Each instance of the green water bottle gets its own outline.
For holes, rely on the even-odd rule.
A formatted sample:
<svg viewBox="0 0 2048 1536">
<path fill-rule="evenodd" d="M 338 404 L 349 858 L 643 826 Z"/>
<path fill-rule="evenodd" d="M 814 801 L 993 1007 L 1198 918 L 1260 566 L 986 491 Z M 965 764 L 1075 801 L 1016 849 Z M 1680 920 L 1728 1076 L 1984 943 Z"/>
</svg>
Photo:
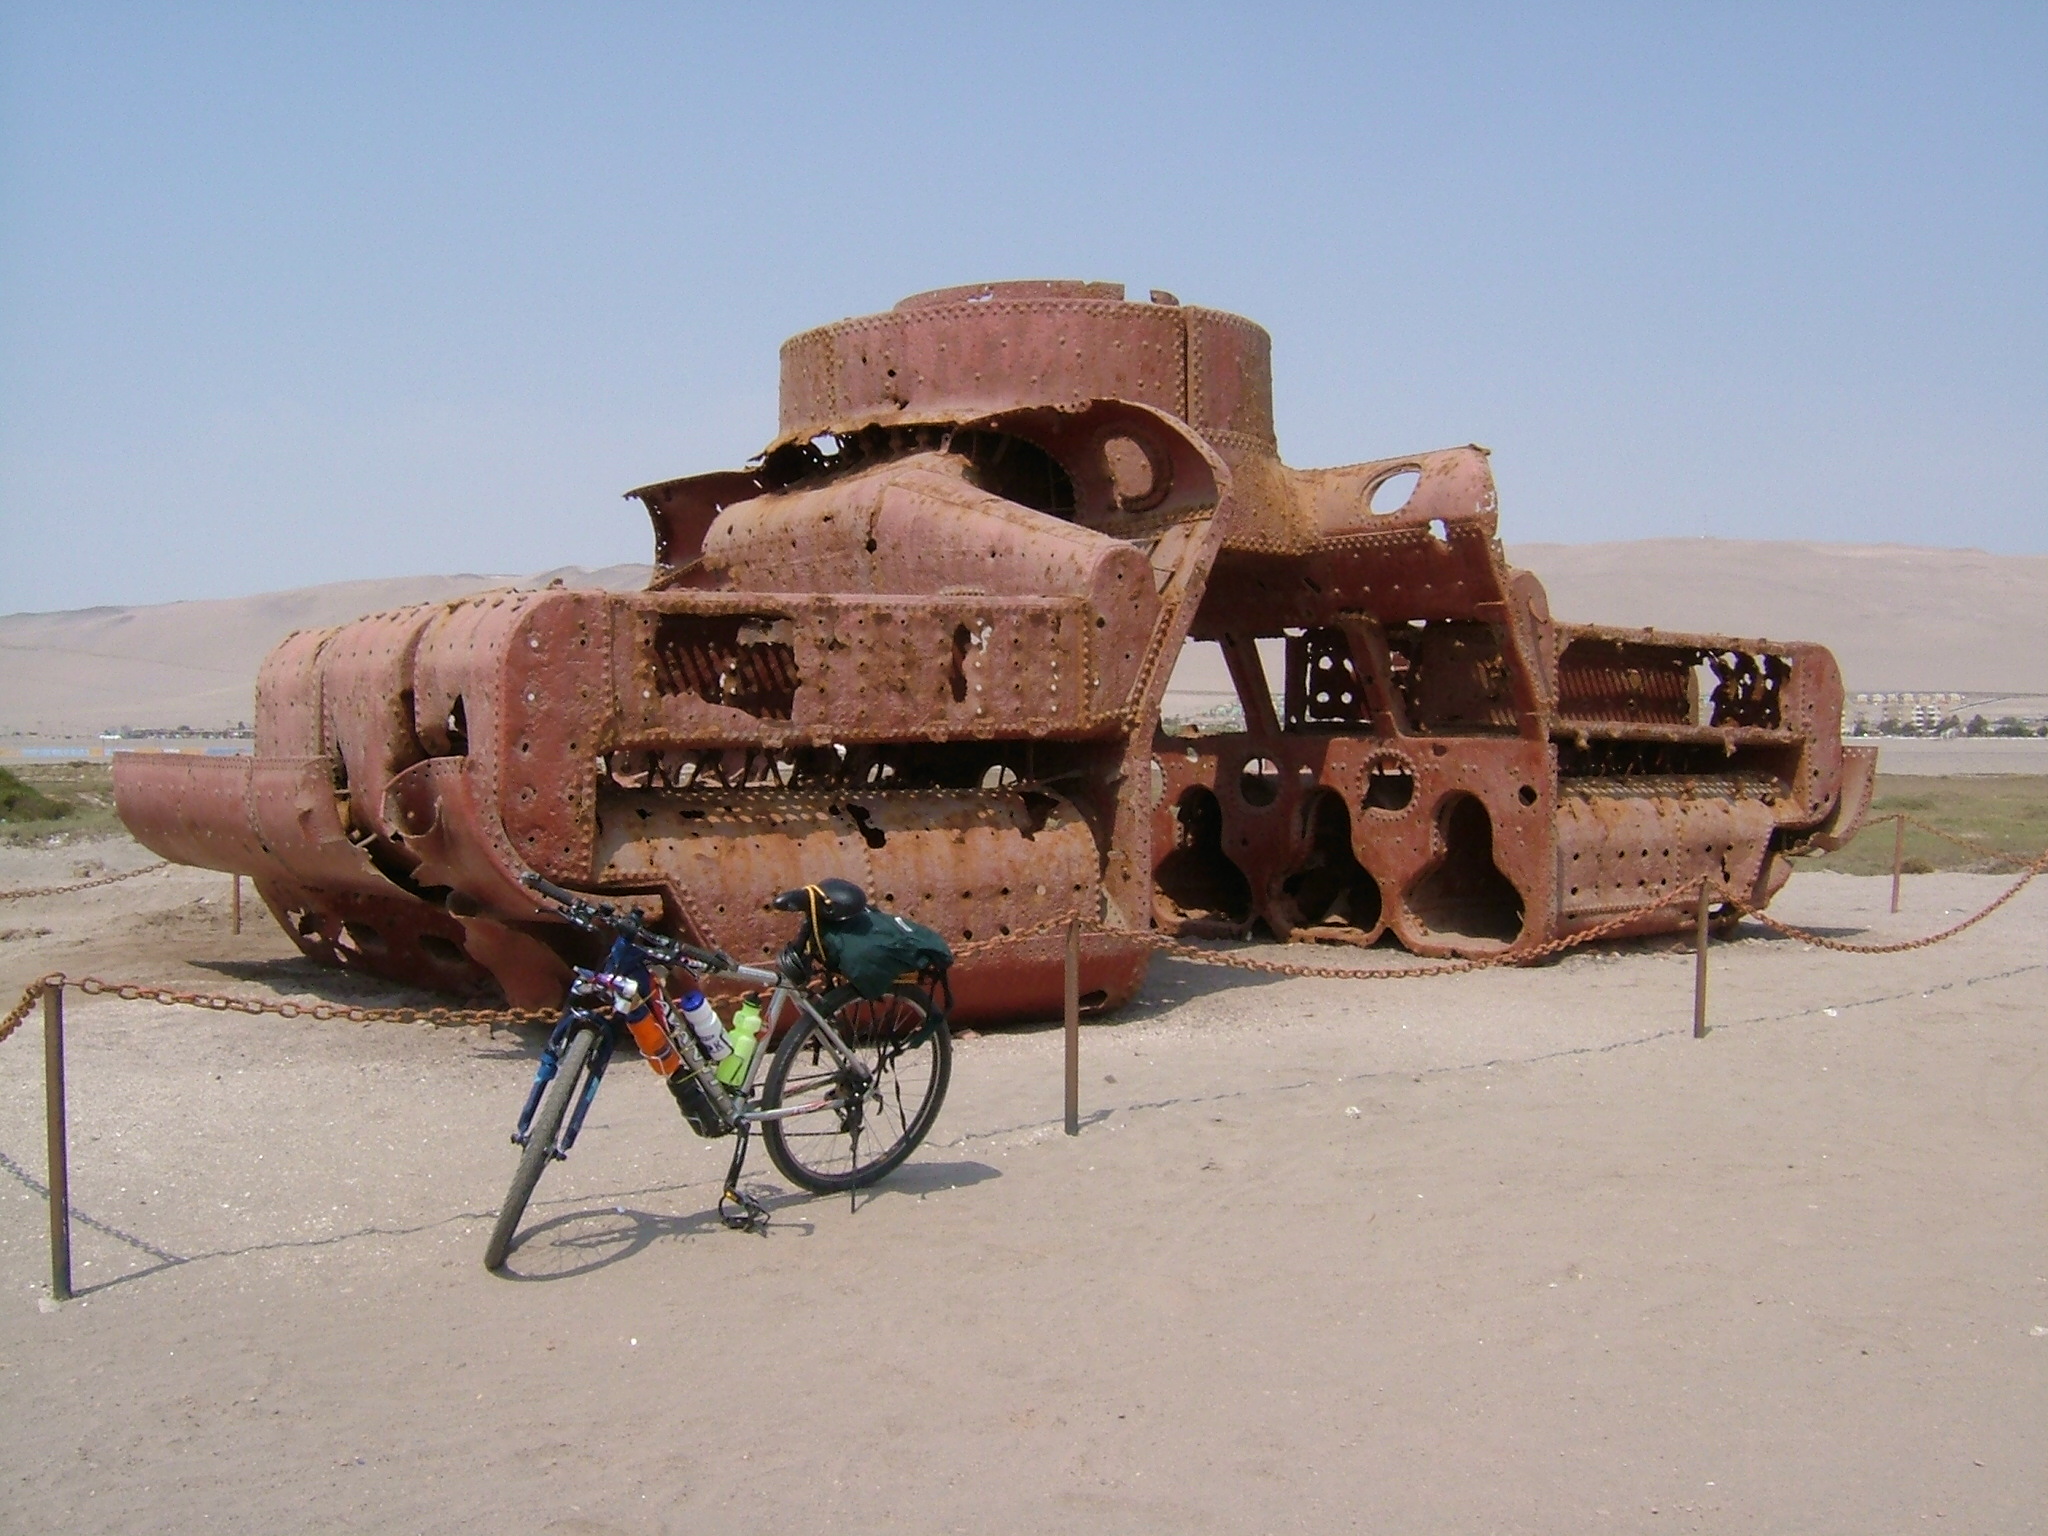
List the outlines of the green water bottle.
<svg viewBox="0 0 2048 1536">
<path fill-rule="evenodd" d="M 736 1089 L 743 1083 L 757 1047 L 763 1019 L 757 998 L 749 994 L 733 1014 L 732 1023 L 725 1036 L 732 1052 L 716 1066 L 718 1082 L 729 1089 Z"/>
</svg>

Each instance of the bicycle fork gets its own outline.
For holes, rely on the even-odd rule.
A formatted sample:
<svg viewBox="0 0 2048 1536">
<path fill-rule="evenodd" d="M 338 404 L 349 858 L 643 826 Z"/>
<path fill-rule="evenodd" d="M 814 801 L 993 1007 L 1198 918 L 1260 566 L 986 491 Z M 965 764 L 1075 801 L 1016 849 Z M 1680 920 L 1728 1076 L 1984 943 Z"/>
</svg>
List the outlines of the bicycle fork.
<svg viewBox="0 0 2048 1536">
<path fill-rule="evenodd" d="M 574 1108 L 550 1153 L 552 1160 L 564 1160 L 573 1146 L 591 1106 L 612 1054 L 614 1042 L 610 1031 L 600 1030 L 596 1045 L 589 1058 L 584 1083 Z M 532 1120 L 548 1086 L 558 1073 L 561 1055 L 568 1042 L 574 1020 L 565 1018 L 547 1042 L 511 1139 L 514 1144 L 524 1147 L 528 1142 Z"/>
</svg>

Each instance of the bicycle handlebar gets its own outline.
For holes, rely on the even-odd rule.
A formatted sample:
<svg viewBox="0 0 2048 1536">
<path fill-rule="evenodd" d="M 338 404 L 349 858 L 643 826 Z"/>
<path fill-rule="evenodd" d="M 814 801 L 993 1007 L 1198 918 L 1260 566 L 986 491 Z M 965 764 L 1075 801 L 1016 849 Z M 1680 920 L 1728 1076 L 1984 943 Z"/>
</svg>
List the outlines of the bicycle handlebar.
<svg viewBox="0 0 2048 1536">
<path fill-rule="evenodd" d="M 707 971 L 740 973 L 747 970 L 722 951 L 707 951 L 650 930 L 637 910 L 620 911 L 608 903 L 596 901 L 560 886 L 531 871 L 522 877 L 522 883 L 564 910 L 562 915 L 573 923 L 588 930 L 609 929 L 623 931 L 634 944 L 662 963 L 684 962 Z"/>
</svg>

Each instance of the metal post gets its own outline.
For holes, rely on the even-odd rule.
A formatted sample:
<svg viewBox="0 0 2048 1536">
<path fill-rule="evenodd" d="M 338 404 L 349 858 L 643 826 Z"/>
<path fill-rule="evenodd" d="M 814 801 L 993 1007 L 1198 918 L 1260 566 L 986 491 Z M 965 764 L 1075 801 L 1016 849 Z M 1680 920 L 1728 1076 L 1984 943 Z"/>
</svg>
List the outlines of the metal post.
<svg viewBox="0 0 2048 1536">
<path fill-rule="evenodd" d="M 1696 950 L 1696 963 L 1693 1032 L 1694 1038 L 1703 1038 L 1709 1033 L 1706 1020 L 1707 998 L 1709 924 L 1711 897 L 1711 884 L 1702 878 L 1697 905 L 1695 938 Z"/>
<path fill-rule="evenodd" d="M 1895 819 L 1895 836 L 1891 891 L 1890 911 L 1895 914 L 1900 910 L 1901 883 L 1905 826 L 1905 816 L 1901 812 Z"/>
<path fill-rule="evenodd" d="M 1071 920 L 1067 931 L 1065 957 L 1065 1133 L 1069 1136 L 1079 1135 L 1079 978 L 1080 926 L 1077 918 Z"/>
<path fill-rule="evenodd" d="M 65 1104 L 63 983 L 57 982 L 48 986 L 43 998 L 46 1083 L 47 1153 L 53 1298 L 61 1302 L 72 1299 L 70 1220 L 68 1185 L 68 1145 Z"/>
<path fill-rule="evenodd" d="M 242 930 L 242 877 L 239 872 L 233 875 L 232 894 L 232 933 L 239 935 Z"/>
</svg>

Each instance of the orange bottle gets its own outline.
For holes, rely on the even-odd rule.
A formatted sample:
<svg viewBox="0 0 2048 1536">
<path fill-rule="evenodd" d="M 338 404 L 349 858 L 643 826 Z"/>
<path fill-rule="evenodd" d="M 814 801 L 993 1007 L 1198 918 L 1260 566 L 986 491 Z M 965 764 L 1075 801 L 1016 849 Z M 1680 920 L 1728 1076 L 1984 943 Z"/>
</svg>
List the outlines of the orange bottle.
<svg viewBox="0 0 2048 1536">
<path fill-rule="evenodd" d="M 648 998 L 649 1007 L 627 1021 L 628 1027 L 643 1057 L 655 1073 L 665 1079 L 682 1066 L 682 1059 L 671 1039 L 667 1026 L 666 1011 L 659 996 L 653 995 Z"/>
</svg>

